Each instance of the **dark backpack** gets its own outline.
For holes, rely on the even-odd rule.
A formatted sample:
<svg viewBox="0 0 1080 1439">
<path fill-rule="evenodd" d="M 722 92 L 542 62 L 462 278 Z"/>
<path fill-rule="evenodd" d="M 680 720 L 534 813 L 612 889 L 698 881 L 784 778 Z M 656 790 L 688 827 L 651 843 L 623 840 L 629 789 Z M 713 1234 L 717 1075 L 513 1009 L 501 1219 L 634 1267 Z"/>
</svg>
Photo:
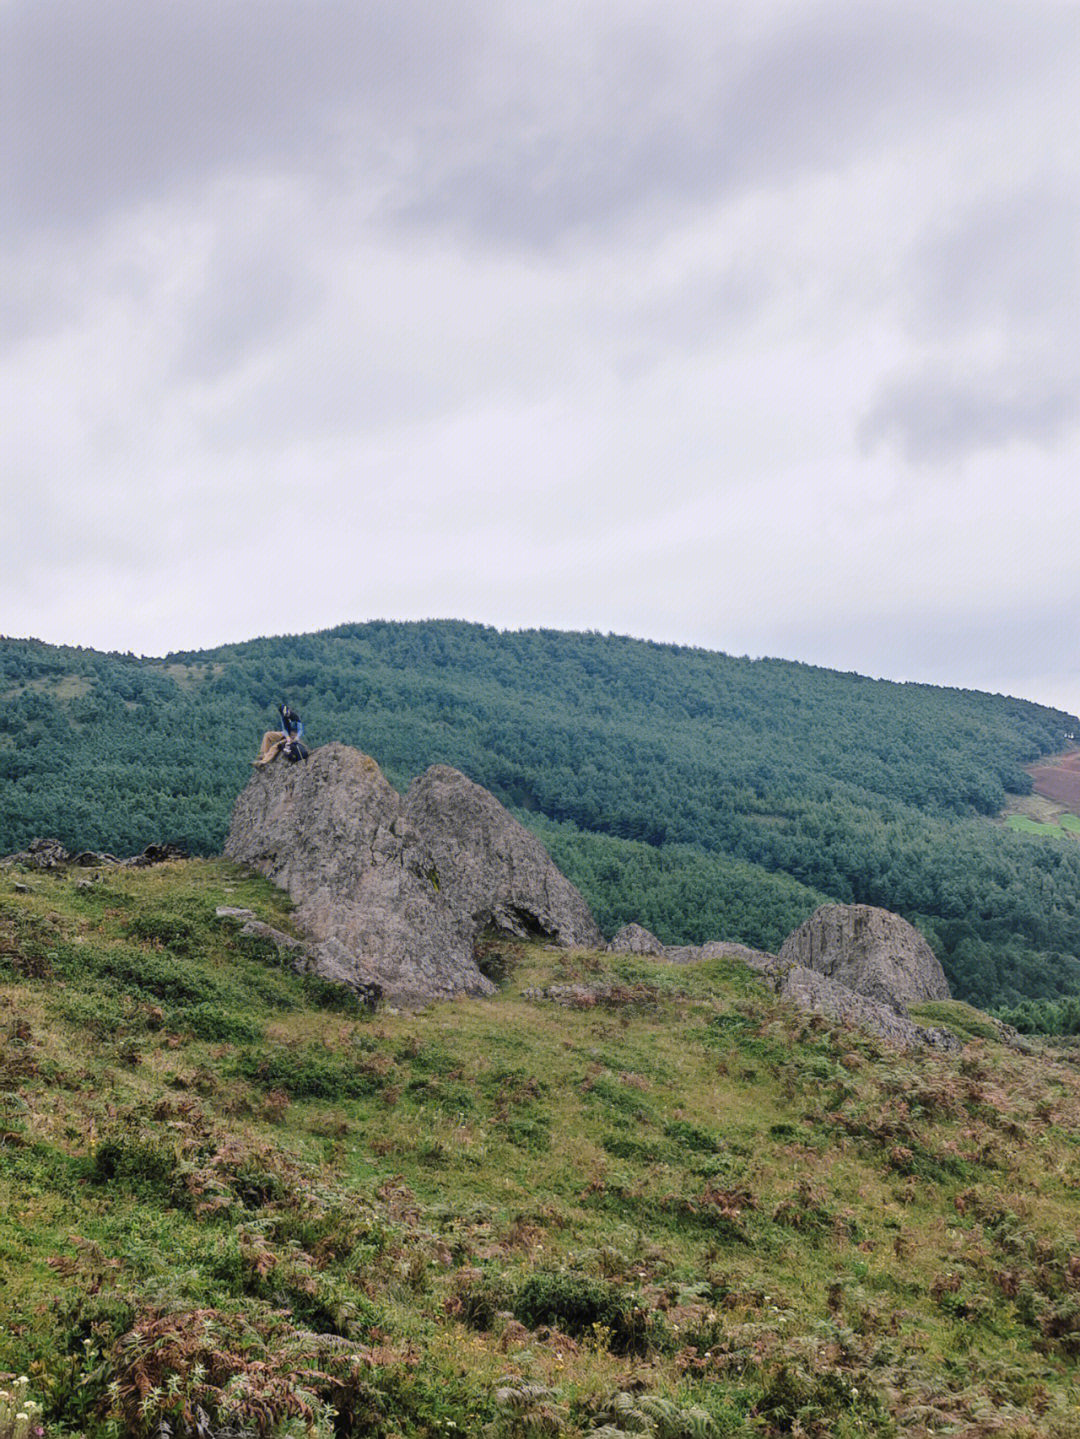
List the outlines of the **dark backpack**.
<svg viewBox="0 0 1080 1439">
<path fill-rule="evenodd" d="M 308 759 L 308 750 L 297 740 L 288 740 L 282 749 L 282 755 L 291 762 L 296 762 Z"/>
</svg>

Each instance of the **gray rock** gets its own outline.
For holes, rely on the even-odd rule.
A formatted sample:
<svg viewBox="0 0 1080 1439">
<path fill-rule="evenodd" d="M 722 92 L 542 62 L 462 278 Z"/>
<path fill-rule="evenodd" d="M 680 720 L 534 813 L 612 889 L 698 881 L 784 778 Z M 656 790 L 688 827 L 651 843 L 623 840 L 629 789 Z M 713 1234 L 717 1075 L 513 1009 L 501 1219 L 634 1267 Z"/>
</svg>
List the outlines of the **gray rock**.
<svg viewBox="0 0 1080 1439">
<path fill-rule="evenodd" d="M 217 906 L 215 912 L 216 916 L 220 918 L 229 918 L 239 920 L 255 920 L 255 912 L 248 908 L 228 906 Z"/>
<path fill-rule="evenodd" d="M 629 923 L 618 931 L 607 946 L 609 952 L 626 954 L 663 956 L 665 952 L 664 946 L 655 935 L 638 923 Z"/>
<path fill-rule="evenodd" d="M 581 894 L 557 869 L 539 840 L 520 825 L 490 793 L 450 766 L 432 766 L 409 787 L 404 804 L 405 823 L 418 836 L 434 862 L 436 885 L 453 906 L 481 930 L 489 927 L 521 937 L 543 937 L 562 947 L 602 948 L 603 938 Z"/>
<path fill-rule="evenodd" d="M 922 935 L 902 918 L 883 909 L 865 905 L 823 905 L 785 940 L 778 957 L 783 964 L 800 966 L 831 979 L 864 996 L 895 1007 L 950 998 L 950 991 L 940 964 Z"/>
<path fill-rule="evenodd" d="M 44 870 L 61 868 L 71 862 L 72 856 L 58 840 L 47 838 L 34 838 L 25 850 L 6 856 L 4 862 L 6 866 L 15 864 Z"/>
<path fill-rule="evenodd" d="M 288 934 L 252 917 L 243 924 L 239 931 L 241 936 L 252 937 L 264 939 L 274 944 L 278 949 L 295 950 L 302 947 L 302 941 Z"/>
<path fill-rule="evenodd" d="M 902 1048 L 908 1049 L 923 1046 L 949 1051 L 961 1049 L 960 1041 L 950 1031 L 920 1026 L 891 1005 L 866 996 L 818 972 L 799 965 L 792 965 L 778 976 L 778 995 L 800 1008 L 821 1014 L 831 1019 L 861 1027 Z"/>
<path fill-rule="evenodd" d="M 4 857 L 0 862 L 4 866 L 14 865 L 52 870 L 74 867 L 145 867 L 150 865 L 189 857 L 186 851 L 172 844 L 151 844 L 139 855 L 121 859 L 111 854 L 93 851 L 70 852 L 57 840 L 49 838 L 34 838 L 26 850 Z"/>
<path fill-rule="evenodd" d="M 710 941 L 700 946 L 669 946 L 664 951 L 665 958 L 674 963 L 683 964 L 720 958 L 742 962 L 752 968 L 766 970 L 775 966 L 777 957 L 773 954 L 757 950 L 736 942 Z"/>
<path fill-rule="evenodd" d="M 462 994 L 489 994 L 494 988 L 475 966 L 474 944 L 486 929 L 545 936 L 564 946 L 600 946 L 600 935 L 583 899 L 555 867 L 543 847 L 491 795 L 456 771 L 439 765 L 415 781 L 404 799 L 390 786 L 372 758 L 345 746 L 335 743 L 314 751 L 305 764 L 274 764 L 256 771 L 236 802 L 225 848 L 227 858 L 247 863 L 289 892 L 297 904 L 295 920 L 308 939 L 312 971 L 339 982 L 378 987 L 394 1003 L 415 1004 Z"/>
</svg>

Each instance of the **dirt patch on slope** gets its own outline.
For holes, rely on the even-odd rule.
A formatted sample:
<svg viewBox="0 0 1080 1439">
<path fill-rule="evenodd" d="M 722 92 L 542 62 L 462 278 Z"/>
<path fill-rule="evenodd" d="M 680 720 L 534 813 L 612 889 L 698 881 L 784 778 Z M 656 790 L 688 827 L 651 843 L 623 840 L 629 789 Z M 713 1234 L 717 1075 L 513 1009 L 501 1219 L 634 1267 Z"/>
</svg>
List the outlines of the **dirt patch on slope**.
<svg viewBox="0 0 1080 1439">
<path fill-rule="evenodd" d="M 1052 757 L 1037 765 L 1027 767 L 1027 771 L 1032 777 L 1035 793 L 1054 802 L 1073 814 L 1080 815 L 1080 749 L 1075 749 L 1061 755 Z"/>
</svg>

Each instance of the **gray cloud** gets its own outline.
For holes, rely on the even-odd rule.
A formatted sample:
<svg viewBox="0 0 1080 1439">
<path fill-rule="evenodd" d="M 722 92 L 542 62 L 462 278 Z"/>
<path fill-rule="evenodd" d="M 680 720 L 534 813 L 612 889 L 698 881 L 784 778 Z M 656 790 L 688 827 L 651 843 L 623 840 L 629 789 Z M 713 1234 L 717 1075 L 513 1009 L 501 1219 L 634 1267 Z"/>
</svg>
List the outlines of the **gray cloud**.
<svg viewBox="0 0 1080 1439">
<path fill-rule="evenodd" d="M 302 255 L 295 254 L 274 235 L 267 235 L 265 224 L 249 235 L 219 237 L 203 267 L 201 285 L 184 309 L 184 331 L 173 359 L 174 375 L 181 380 L 217 380 L 267 345 L 292 334 L 317 312 L 324 296 L 324 283 L 310 271 Z"/>
<path fill-rule="evenodd" d="M 911 463 L 922 464 L 943 462 L 970 452 L 998 448 L 1020 440 L 1051 447 L 1080 420 L 1080 373 L 1073 350 L 1080 319 L 1080 202 L 1054 188 L 1025 185 L 1021 190 L 979 199 L 944 226 L 938 225 L 911 252 L 906 265 L 907 320 L 913 335 L 927 348 L 925 361 L 887 379 L 858 425 L 858 440 L 866 452 L 883 442 L 897 444 Z M 970 359 L 971 351 L 1001 351 L 1005 357 L 996 363 Z"/>
<path fill-rule="evenodd" d="M 388 122 L 412 114 L 417 101 L 428 115 L 449 100 L 456 86 L 469 87 L 479 49 L 474 5 L 465 0 L 452 8 L 398 5 L 392 0 L 317 0 L 242 0 L 222 5 L 219 0 L 94 0 L 11 0 L 0 14 L 0 39 L 5 57 L 3 124 L 10 153 L 8 224 L 82 226 L 118 208 L 135 205 L 233 169 L 320 166 L 320 157 L 364 136 L 364 126 L 343 124 L 343 118 L 383 113 Z"/>
<path fill-rule="evenodd" d="M 938 464 L 974 451 L 997 449 L 1017 441 L 1051 447 L 1080 420 L 1080 381 L 1051 383 L 1047 376 L 996 372 L 957 379 L 936 372 L 921 373 L 889 383 L 860 422 L 857 439 L 867 453 L 883 442 L 898 444 L 907 460 L 915 465 Z"/>
<path fill-rule="evenodd" d="M 912 325 L 922 337 L 946 336 L 988 324 L 998 326 L 1016 340 L 1034 329 L 1038 339 L 1062 334 L 1066 327 L 1073 338 L 1080 304 L 1080 197 L 1059 191 L 1051 184 L 1036 186 L 1025 184 L 1018 190 L 981 199 L 938 227 L 916 247 L 908 262 Z"/>
<path fill-rule="evenodd" d="M 827 3 L 794 11 L 677 2 L 660 13 L 650 6 L 557 5 L 502 11 L 470 2 L 442 8 L 407 0 L 232 3 L 160 0 L 12 0 L 0 14 L 11 191 L 5 204 L 9 224 L 75 226 L 234 170 L 293 169 L 321 175 L 331 187 L 377 184 L 383 189 L 384 216 L 415 224 L 450 224 L 498 242 L 548 246 L 564 234 L 596 231 L 642 211 L 709 201 L 724 191 L 773 182 L 800 170 L 843 165 L 909 124 L 925 123 L 1017 83 L 1062 46 L 1070 17 L 1057 9 L 991 0 L 951 5 Z"/>
<path fill-rule="evenodd" d="M 531 68 L 522 56 L 523 88 L 498 112 L 465 104 L 435 148 L 421 144 L 414 198 L 403 207 L 403 217 L 416 223 L 451 224 L 491 241 L 550 246 L 567 233 L 603 232 L 616 221 L 788 181 L 796 174 L 842 168 L 907 128 L 932 125 L 995 94 L 1000 98 L 1046 64 L 1069 29 L 1067 18 L 1044 14 L 1030 25 L 1021 4 L 956 4 L 947 12 L 931 4 L 824 4 L 789 15 L 765 12 L 752 34 L 717 8 L 695 16 L 692 25 L 652 15 L 599 28 L 587 47 L 571 34 L 563 53 Z"/>
</svg>

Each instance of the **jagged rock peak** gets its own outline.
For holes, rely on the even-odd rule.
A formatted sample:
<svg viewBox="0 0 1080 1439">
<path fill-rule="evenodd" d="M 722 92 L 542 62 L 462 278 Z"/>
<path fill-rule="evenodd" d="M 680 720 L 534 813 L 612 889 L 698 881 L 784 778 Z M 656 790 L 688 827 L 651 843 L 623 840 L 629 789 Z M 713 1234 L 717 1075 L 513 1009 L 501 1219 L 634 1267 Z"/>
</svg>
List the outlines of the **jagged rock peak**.
<svg viewBox="0 0 1080 1439">
<path fill-rule="evenodd" d="M 901 917 L 883 909 L 867 905 L 827 905 L 819 908 L 785 940 L 779 955 L 781 963 L 798 965 L 823 975 L 863 996 L 900 1008 L 930 1000 L 950 999 L 950 992 L 941 965 L 921 934 Z"/>
<path fill-rule="evenodd" d="M 296 922 L 310 938 L 315 967 L 333 979 L 380 986 L 388 998 L 410 1004 L 465 993 L 490 993 L 493 987 L 477 968 L 474 946 L 487 929 L 545 937 L 562 946 L 600 947 L 601 936 L 583 898 L 554 865 L 540 841 L 523 828 L 489 793 L 449 766 L 435 766 L 415 781 L 404 798 L 390 785 L 372 758 L 339 743 L 317 749 L 304 764 L 275 762 L 256 772 L 236 802 L 225 848 L 226 857 L 247 863 L 287 890 L 297 903 Z"/>
</svg>

